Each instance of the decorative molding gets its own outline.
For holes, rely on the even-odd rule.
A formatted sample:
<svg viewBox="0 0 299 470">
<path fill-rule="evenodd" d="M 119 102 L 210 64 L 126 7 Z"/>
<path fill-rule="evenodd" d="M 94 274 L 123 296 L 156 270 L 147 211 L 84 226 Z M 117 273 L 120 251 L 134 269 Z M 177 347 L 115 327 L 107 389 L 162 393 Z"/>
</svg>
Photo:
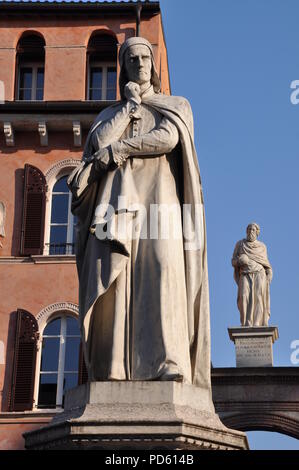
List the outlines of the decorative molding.
<svg viewBox="0 0 299 470">
<path fill-rule="evenodd" d="M 26 435 L 26 448 L 37 450 L 52 450 L 56 449 L 63 450 L 80 449 L 113 450 L 127 450 L 131 449 L 140 450 L 151 450 L 156 451 L 157 449 L 166 451 L 177 450 L 234 450 L 237 448 L 233 445 L 220 444 L 216 442 L 208 442 L 203 439 L 193 439 L 185 437 L 157 438 L 151 436 L 147 437 L 141 436 L 136 438 L 132 437 L 122 436 L 115 438 L 109 436 L 101 437 L 97 435 L 88 435 L 72 437 L 72 436 L 62 437 L 59 435 L 53 439 L 52 433 L 48 433 L 45 440 L 43 435 L 38 441 L 34 436 Z"/>
<path fill-rule="evenodd" d="M 69 302 L 57 302 L 59 303 L 55 303 L 51 304 L 44 308 L 37 314 L 36 319 L 38 321 L 39 325 L 44 324 L 49 317 L 55 313 L 65 311 L 71 312 L 77 316 L 79 315 L 79 308 L 77 304 Z"/>
<path fill-rule="evenodd" d="M 7 146 L 13 146 L 15 145 L 14 136 L 14 132 L 13 127 L 11 122 L 4 122 L 4 131 L 6 143 Z"/>
<path fill-rule="evenodd" d="M 270 402 L 262 401 L 256 402 L 242 401 L 236 402 L 218 401 L 214 400 L 215 410 L 216 408 L 217 413 L 232 413 L 236 412 L 240 413 L 244 413 L 244 411 L 254 413 L 261 413 L 266 411 L 277 412 L 294 412 L 299 413 L 299 402 L 285 401 L 268 401 Z"/>
<path fill-rule="evenodd" d="M 38 123 L 38 130 L 40 137 L 40 145 L 43 146 L 48 146 L 48 134 L 46 122 L 43 121 Z"/>
<path fill-rule="evenodd" d="M 67 264 L 75 264 L 76 260 L 75 255 L 32 255 L 31 257 L 35 265 L 36 264 L 62 264 L 60 263 Z"/>
<path fill-rule="evenodd" d="M 1 256 L 0 259 L 0 264 L 15 264 L 28 263 L 32 263 L 33 261 L 28 257 L 21 257 L 5 256 Z"/>
<path fill-rule="evenodd" d="M 0 256 L 0 264 L 20 264 L 24 263 L 45 264 L 75 264 L 76 260 L 74 255 L 33 255 L 31 256 L 20 257 L 6 256 Z"/>
<path fill-rule="evenodd" d="M 51 181 L 52 181 L 57 178 L 58 175 L 64 170 L 73 169 L 77 167 L 81 162 L 81 160 L 73 159 L 65 159 L 59 161 L 52 166 L 46 171 L 45 176 L 47 182 L 48 188 L 50 185 Z"/>
<path fill-rule="evenodd" d="M 82 132 L 81 125 L 80 121 L 73 121 L 73 128 L 74 142 L 74 146 L 79 147 L 81 147 L 82 143 Z"/>
<path fill-rule="evenodd" d="M 219 377 L 221 376 L 212 376 L 212 385 L 217 386 L 233 386 L 258 385 L 267 385 L 294 384 L 299 385 L 299 374 L 288 374 L 286 371 L 286 375 L 281 375 L 257 376 L 228 376 L 230 375 Z"/>
</svg>

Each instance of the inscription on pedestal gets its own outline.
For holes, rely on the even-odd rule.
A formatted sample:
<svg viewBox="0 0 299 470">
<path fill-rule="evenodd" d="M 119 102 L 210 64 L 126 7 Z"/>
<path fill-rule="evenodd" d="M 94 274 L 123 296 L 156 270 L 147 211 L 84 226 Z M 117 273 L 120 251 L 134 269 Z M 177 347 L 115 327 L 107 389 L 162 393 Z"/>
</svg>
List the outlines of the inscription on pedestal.
<svg viewBox="0 0 299 470">
<path fill-rule="evenodd" d="M 273 358 L 272 345 L 278 337 L 278 331 L 277 327 L 268 326 L 270 327 L 234 327 L 228 328 L 230 339 L 235 343 L 236 361 L 236 367 L 269 367 L 273 366 Z"/>
<path fill-rule="evenodd" d="M 266 338 L 252 338 L 241 338 L 235 339 L 236 356 L 236 363 L 237 367 L 248 367 L 269 366 L 273 366 L 272 341 L 270 337 Z"/>
</svg>

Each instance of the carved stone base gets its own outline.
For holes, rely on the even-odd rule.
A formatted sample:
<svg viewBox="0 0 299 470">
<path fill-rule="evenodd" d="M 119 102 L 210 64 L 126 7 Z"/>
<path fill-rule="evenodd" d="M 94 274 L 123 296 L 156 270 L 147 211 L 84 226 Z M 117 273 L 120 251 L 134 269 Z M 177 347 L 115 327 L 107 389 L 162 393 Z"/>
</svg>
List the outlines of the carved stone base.
<svg viewBox="0 0 299 470">
<path fill-rule="evenodd" d="M 278 331 L 277 327 L 238 327 L 228 328 L 230 339 L 235 343 L 236 359 L 236 367 L 269 367 L 273 366 L 273 358 L 272 345 L 278 338 Z"/>
<path fill-rule="evenodd" d="M 54 418 L 50 424 L 40 429 L 24 433 L 26 449 L 55 449 L 154 450 L 163 449 L 172 450 L 219 449 L 223 450 L 248 449 L 248 443 L 245 433 L 226 428 L 215 413 L 214 408 L 207 391 L 201 388 L 176 382 L 135 382 L 95 382 L 78 387 L 66 393 L 65 410 Z"/>
</svg>

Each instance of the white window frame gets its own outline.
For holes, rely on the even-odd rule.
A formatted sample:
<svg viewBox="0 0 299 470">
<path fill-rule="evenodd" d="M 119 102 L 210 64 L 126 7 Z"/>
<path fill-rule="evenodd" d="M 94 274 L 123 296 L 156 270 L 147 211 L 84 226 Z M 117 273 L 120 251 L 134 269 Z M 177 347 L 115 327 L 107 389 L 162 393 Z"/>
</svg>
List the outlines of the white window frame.
<svg viewBox="0 0 299 470">
<path fill-rule="evenodd" d="M 44 70 L 44 79 L 45 77 L 45 64 L 42 62 L 30 62 L 26 63 L 26 61 L 24 64 L 20 63 L 18 67 L 18 73 L 17 100 L 20 101 L 43 101 L 44 99 L 44 88 L 43 91 L 43 100 L 37 100 L 36 98 L 37 86 L 37 72 L 38 68 L 43 68 Z M 24 100 L 20 99 L 20 95 L 21 73 L 21 69 L 24 68 L 31 68 L 32 70 L 32 80 L 31 99 L 29 100 Z"/>
<path fill-rule="evenodd" d="M 113 62 L 92 61 L 92 59 L 89 63 L 88 71 L 87 84 L 87 92 L 88 100 L 92 100 L 91 95 L 90 80 L 91 72 L 91 68 L 97 67 L 101 67 L 102 69 L 102 97 L 100 101 L 106 101 L 107 99 L 107 84 L 108 68 L 113 67 L 117 72 L 117 63 Z M 115 96 L 116 94 L 116 88 L 115 90 Z M 113 100 L 108 100 L 111 101 L 115 101 Z"/>
<path fill-rule="evenodd" d="M 68 314 L 63 315 L 59 314 L 51 317 L 45 326 L 43 332 L 50 323 L 55 320 L 60 319 L 61 321 L 60 331 L 60 335 L 46 335 L 42 334 L 41 342 L 39 367 L 37 396 L 36 407 L 39 408 L 39 397 L 40 379 L 41 375 L 57 374 L 56 408 L 62 408 L 63 404 L 63 385 L 65 370 L 65 364 L 66 344 L 67 338 L 81 338 L 80 331 L 78 335 L 66 335 L 67 327 L 67 319 L 68 317 L 76 319 L 78 322 L 78 318 Z M 57 338 L 60 336 L 59 352 L 58 367 L 58 371 L 41 371 L 42 357 L 42 343 L 44 338 Z M 79 374 L 79 370 L 75 371 L 66 371 L 69 373 L 75 373 Z"/>
<path fill-rule="evenodd" d="M 55 223 L 51 223 L 52 213 L 52 200 L 53 194 L 67 194 L 65 193 L 53 192 L 54 187 L 57 182 L 61 179 L 68 176 L 73 169 L 67 169 L 67 170 L 57 175 L 57 176 L 52 182 L 51 186 L 48 191 L 48 201 L 46 209 L 45 220 L 46 220 L 45 229 L 44 255 L 48 256 L 60 256 L 54 254 L 50 255 L 50 244 L 51 226 L 66 226 L 66 224 Z M 74 217 L 71 211 L 72 194 L 69 190 L 68 209 L 67 235 L 66 243 L 71 244 L 73 243 Z M 66 252 L 66 255 L 74 256 L 74 254 Z"/>
</svg>

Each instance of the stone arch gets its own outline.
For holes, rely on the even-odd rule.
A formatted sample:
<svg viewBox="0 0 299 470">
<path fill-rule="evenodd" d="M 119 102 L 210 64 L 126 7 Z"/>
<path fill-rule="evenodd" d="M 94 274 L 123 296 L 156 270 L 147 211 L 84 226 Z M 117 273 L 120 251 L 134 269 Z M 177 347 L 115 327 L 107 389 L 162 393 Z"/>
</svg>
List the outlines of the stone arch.
<svg viewBox="0 0 299 470">
<path fill-rule="evenodd" d="M 43 40 L 44 42 L 45 47 L 46 45 L 46 41 L 44 35 L 39 31 L 34 29 L 30 30 L 24 30 L 19 33 L 15 38 L 15 47 L 16 49 L 19 43 L 24 37 L 29 36 L 36 36 Z"/>
<path fill-rule="evenodd" d="M 222 422 L 228 427 L 242 431 L 265 431 L 276 432 L 287 435 L 294 438 L 299 439 L 299 421 L 295 418 L 281 414 L 267 413 L 239 413 L 231 416 L 221 417 Z"/>
<path fill-rule="evenodd" d="M 41 363 L 41 356 L 42 350 L 41 345 L 43 336 L 43 331 L 47 324 L 50 320 L 63 314 L 67 313 L 74 317 L 78 319 L 79 315 L 79 308 L 77 304 L 70 302 L 58 302 L 49 305 L 45 307 L 37 314 L 36 319 L 38 323 L 39 329 L 38 351 L 36 363 L 35 377 L 34 398 L 35 407 L 37 407 L 38 400 L 39 386 L 39 378 Z"/>
<path fill-rule="evenodd" d="M 57 314 L 67 312 L 78 318 L 79 314 L 79 308 L 77 304 L 70 302 L 58 302 L 49 305 L 44 308 L 38 313 L 36 317 L 39 327 L 39 331 L 42 332 L 45 326 L 48 322 L 50 318 Z"/>
<path fill-rule="evenodd" d="M 81 161 L 82 160 L 70 158 L 68 159 L 60 160 L 53 165 L 46 171 L 45 176 L 46 181 L 47 185 L 46 200 L 45 221 L 44 244 L 44 254 L 47 255 L 49 250 L 47 249 L 50 237 L 50 223 L 52 204 L 52 191 L 55 184 L 57 180 L 61 178 L 70 174 L 74 169 L 80 165 Z"/>
<path fill-rule="evenodd" d="M 87 48 L 90 41 L 93 36 L 98 35 L 102 35 L 111 36 L 118 44 L 118 39 L 116 33 L 107 27 L 105 28 L 103 28 L 95 29 L 88 34 L 85 39 L 85 44 L 86 48 Z"/>
<path fill-rule="evenodd" d="M 57 180 L 60 177 L 64 176 L 74 169 L 75 168 L 81 163 L 81 160 L 75 159 L 69 158 L 71 159 L 67 159 L 61 160 L 57 162 L 53 165 L 46 171 L 45 176 L 48 188 L 48 193 L 50 189 L 51 190 L 54 184 Z"/>
<path fill-rule="evenodd" d="M 37 85 L 37 74 L 40 67 L 42 68 L 42 73 L 44 77 L 45 59 L 45 51 L 46 43 L 44 37 L 40 32 L 33 30 L 26 30 L 21 33 L 17 41 L 15 49 L 16 52 L 15 59 L 14 95 L 16 100 L 38 100 L 43 99 L 43 95 L 44 89 L 43 84 L 38 90 Z M 30 68 L 31 84 L 26 90 L 22 86 L 22 70 L 25 70 L 25 66 Z"/>
</svg>

